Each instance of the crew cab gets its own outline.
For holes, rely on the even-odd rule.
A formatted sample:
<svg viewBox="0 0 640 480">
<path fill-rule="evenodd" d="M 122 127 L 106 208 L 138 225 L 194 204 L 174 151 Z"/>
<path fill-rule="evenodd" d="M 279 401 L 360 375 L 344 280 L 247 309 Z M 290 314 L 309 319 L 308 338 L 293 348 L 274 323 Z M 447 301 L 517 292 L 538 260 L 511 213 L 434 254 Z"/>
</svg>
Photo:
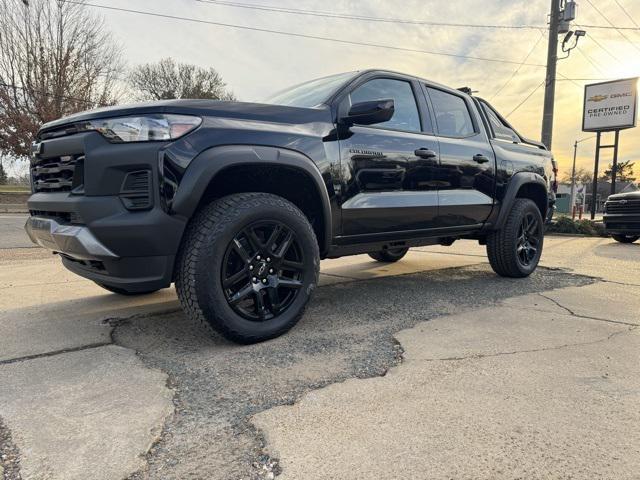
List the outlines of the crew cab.
<svg viewBox="0 0 640 480">
<path fill-rule="evenodd" d="M 471 95 L 469 89 L 454 89 L 412 76 L 378 69 L 327 76 L 285 90 L 260 103 L 200 100 L 172 100 L 87 111 L 42 125 L 34 144 L 31 171 L 33 193 L 28 202 L 31 215 L 25 227 L 33 242 L 58 253 L 66 268 L 119 294 L 142 294 L 175 285 L 184 312 L 236 342 L 252 343 L 286 333 L 299 319 L 318 281 L 320 259 L 367 253 L 378 262 L 398 262 L 413 245 L 451 244 L 458 239 L 473 239 L 485 244 L 492 269 L 501 276 L 526 277 L 534 271 L 542 254 L 544 223 L 554 212 L 555 163 L 543 144 L 523 138 L 487 101 Z"/>
</svg>

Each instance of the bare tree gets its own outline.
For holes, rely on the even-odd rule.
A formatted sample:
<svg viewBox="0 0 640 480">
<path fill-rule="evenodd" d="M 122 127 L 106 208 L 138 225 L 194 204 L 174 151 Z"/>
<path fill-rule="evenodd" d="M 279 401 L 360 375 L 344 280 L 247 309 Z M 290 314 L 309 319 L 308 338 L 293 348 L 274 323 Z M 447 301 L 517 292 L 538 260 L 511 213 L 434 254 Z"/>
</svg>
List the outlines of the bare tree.
<svg viewBox="0 0 640 480">
<path fill-rule="evenodd" d="M 30 0 L 26 6 L 21 0 L 0 0 L 0 107 L 0 151 L 19 157 L 29 155 L 29 147 L 37 130 L 42 123 L 83 110 L 116 103 L 115 85 L 118 75 L 123 71 L 120 49 L 109 32 L 105 31 L 103 18 L 93 15 L 84 5 L 48 0 Z"/>
<path fill-rule="evenodd" d="M 588 183 L 592 182 L 593 177 L 593 173 L 587 169 L 582 167 L 576 168 L 575 175 L 576 183 L 582 184 L 584 183 Z M 565 171 L 561 180 L 564 183 L 571 183 L 571 171 Z"/>
<path fill-rule="evenodd" d="M 134 68 L 130 75 L 130 82 L 132 86 L 139 94 L 139 100 L 156 100 L 182 98 L 190 98 L 224 100 L 235 100 L 234 94 L 228 90 L 220 74 L 213 68 L 206 69 L 191 64 L 177 63 L 171 58 L 165 58 L 156 63 L 148 63 Z"/>
</svg>

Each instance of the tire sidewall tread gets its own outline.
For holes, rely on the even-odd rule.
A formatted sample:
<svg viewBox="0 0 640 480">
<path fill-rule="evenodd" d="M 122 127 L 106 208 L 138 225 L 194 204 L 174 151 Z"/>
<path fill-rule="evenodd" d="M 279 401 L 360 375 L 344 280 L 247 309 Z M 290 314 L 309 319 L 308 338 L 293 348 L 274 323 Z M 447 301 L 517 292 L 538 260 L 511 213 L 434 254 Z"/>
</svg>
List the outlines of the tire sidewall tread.
<svg viewBox="0 0 640 480">
<path fill-rule="evenodd" d="M 521 265 L 517 257 L 516 248 L 517 237 L 522 217 L 529 211 L 534 212 L 542 229 L 543 219 L 537 206 L 532 200 L 525 198 L 517 198 L 513 204 L 503 227 L 499 230 L 495 231 L 488 235 L 486 248 L 490 264 L 493 270 L 500 276 L 515 278 L 521 278 L 529 276 L 537 267 L 542 253 L 544 242 L 544 230 L 541 237 L 536 260 L 531 266 L 527 267 Z"/>
<path fill-rule="evenodd" d="M 319 250 L 314 231 L 303 213 L 293 204 L 279 196 L 263 193 L 241 193 L 231 195 L 215 200 L 199 210 L 189 223 L 178 257 L 178 269 L 176 277 L 176 289 L 180 302 L 187 314 L 207 327 L 216 331 L 234 342 L 247 344 L 262 341 L 282 335 L 296 324 L 301 317 L 312 292 L 317 285 L 319 273 Z M 267 218 L 285 223 L 295 231 L 297 239 L 304 252 L 304 260 L 309 274 L 305 274 L 303 288 L 287 310 L 273 319 L 263 322 L 253 322 L 243 318 L 231 309 L 224 297 L 220 274 L 226 248 L 238 231 L 256 221 Z"/>
</svg>

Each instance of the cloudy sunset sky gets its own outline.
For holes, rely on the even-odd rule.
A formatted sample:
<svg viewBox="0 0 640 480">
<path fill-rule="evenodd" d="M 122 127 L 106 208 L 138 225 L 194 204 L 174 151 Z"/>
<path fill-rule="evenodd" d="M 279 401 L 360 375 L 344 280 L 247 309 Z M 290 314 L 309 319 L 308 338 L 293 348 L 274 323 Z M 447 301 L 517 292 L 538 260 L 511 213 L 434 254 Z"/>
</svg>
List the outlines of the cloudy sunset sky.
<svg viewBox="0 0 640 480">
<path fill-rule="evenodd" d="M 508 117 L 523 135 L 540 140 L 544 71 L 542 66 L 546 61 L 547 38 L 545 32 L 535 28 L 520 29 L 455 27 L 407 23 L 382 22 L 312 16 L 243 8 L 237 4 L 299 9 L 391 19 L 483 25 L 501 25 L 545 27 L 549 8 L 549 0 L 514 1 L 510 0 L 399 0 L 338 0 L 331 2 L 316 0 L 241 0 L 214 2 L 191 0 L 87 0 L 91 4 L 118 7 L 251 27 L 412 49 L 510 61 L 515 63 L 502 63 L 339 43 L 161 18 L 95 8 L 104 18 L 107 26 L 122 45 L 124 56 L 130 66 L 170 56 L 180 61 L 217 69 L 240 100 L 258 100 L 286 86 L 333 73 L 376 67 L 406 72 L 455 87 L 469 86 L 491 101 L 505 116 L 530 95 L 532 96 Z M 580 131 L 583 87 L 586 82 L 640 76 L 640 31 L 593 28 L 586 25 L 637 27 L 640 22 L 640 0 L 589 0 L 579 0 L 576 23 L 587 32 L 569 58 L 559 62 L 553 149 L 562 169 L 570 169 L 573 141 L 592 135 Z M 639 160 L 635 171 L 640 174 L 640 129 L 633 129 L 622 132 L 620 160 Z M 595 140 L 582 142 L 578 151 L 579 165 L 592 168 Z M 526 57 L 526 63 L 514 74 Z"/>
</svg>

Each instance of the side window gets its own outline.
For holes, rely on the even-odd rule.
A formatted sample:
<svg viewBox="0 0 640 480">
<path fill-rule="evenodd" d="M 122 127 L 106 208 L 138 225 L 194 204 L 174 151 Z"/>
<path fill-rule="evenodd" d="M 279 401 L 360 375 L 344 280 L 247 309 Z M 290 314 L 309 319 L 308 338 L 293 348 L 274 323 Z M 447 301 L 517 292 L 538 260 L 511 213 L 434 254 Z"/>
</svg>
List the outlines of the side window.
<svg viewBox="0 0 640 480">
<path fill-rule="evenodd" d="M 466 137 L 474 135 L 476 133 L 466 101 L 462 97 L 436 89 L 428 88 L 430 98 L 432 102 L 438 128 L 438 132 L 442 135 L 453 137 Z"/>
<path fill-rule="evenodd" d="M 493 109 L 483 102 L 481 102 L 484 110 L 487 116 L 493 130 L 495 138 L 509 141 L 519 143 L 520 139 L 517 134 L 500 119 Z"/>
<path fill-rule="evenodd" d="M 421 128 L 420 118 L 412 87 L 410 83 L 402 80 L 386 79 L 373 79 L 355 89 L 349 96 L 350 105 L 361 102 L 386 99 L 393 99 L 395 109 L 393 117 L 389 121 L 376 124 L 378 126 L 407 131 L 420 132 Z"/>
</svg>

